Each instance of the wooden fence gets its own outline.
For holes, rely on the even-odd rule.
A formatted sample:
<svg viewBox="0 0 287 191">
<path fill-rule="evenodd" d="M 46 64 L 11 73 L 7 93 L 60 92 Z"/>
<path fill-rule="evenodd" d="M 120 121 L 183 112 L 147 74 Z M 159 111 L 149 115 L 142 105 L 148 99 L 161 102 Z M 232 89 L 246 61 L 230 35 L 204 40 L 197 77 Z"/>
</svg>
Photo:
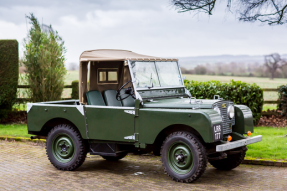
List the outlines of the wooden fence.
<svg viewBox="0 0 287 191">
<path fill-rule="evenodd" d="M 279 90 L 276 88 L 263 88 L 263 91 L 266 92 L 276 92 Z M 264 100 L 264 104 L 276 104 L 280 101 L 276 100 Z M 31 99 L 29 98 L 17 98 L 17 100 L 22 101 L 28 101 Z M 28 85 L 18 85 L 18 88 L 30 88 L 30 86 Z M 72 85 L 65 85 L 64 88 L 72 88 Z M 62 100 L 68 100 L 72 98 L 70 98 L 62 98 Z"/>
<path fill-rule="evenodd" d="M 20 102 L 23 102 L 30 101 L 30 98 L 18 98 L 16 99 Z M 22 89 L 29 88 L 31 87 L 29 85 L 18 85 L 17 89 L 18 88 L 22 88 L 20 89 L 24 88 Z M 65 85 L 64 88 L 72 88 L 72 85 Z M 62 98 L 62 100 L 68 100 L 73 98 Z"/>
<path fill-rule="evenodd" d="M 278 92 L 278 89 L 276 88 L 263 88 L 263 91 L 266 92 Z M 276 104 L 280 102 L 277 100 L 264 100 L 264 104 Z"/>
</svg>

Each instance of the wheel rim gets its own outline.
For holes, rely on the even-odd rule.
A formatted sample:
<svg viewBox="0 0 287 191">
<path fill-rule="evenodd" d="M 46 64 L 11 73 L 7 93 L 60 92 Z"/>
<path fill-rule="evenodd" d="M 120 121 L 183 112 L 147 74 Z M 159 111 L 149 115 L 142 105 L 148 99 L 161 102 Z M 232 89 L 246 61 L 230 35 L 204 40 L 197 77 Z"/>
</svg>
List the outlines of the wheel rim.
<svg viewBox="0 0 287 191">
<path fill-rule="evenodd" d="M 189 172 L 192 169 L 193 165 L 193 155 L 191 150 L 189 146 L 186 144 L 182 142 L 175 142 L 169 147 L 168 154 L 168 163 L 172 170 L 178 174 L 185 174 Z"/>
<path fill-rule="evenodd" d="M 59 134 L 53 139 L 52 146 L 52 152 L 54 156 L 58 161 L 62 163 L 66 163 L 72 160 L 73 157 L 75 152 L 74 145 L 72 138 L 66 134 Z"/>
</svg>

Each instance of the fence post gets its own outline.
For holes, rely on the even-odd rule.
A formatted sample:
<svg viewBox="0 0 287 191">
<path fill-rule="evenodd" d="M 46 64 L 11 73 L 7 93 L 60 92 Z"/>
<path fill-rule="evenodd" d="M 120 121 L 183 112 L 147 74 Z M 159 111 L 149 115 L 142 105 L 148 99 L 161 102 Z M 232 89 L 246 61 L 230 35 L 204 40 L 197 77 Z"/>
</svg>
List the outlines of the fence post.
<svg viewBox="0 0 287 191">
<path fill-rule="evenodd" d="M 71 85 L 72 87 L 72 91 L 71 98 L 74 99 L 79 99 L 79 81 L 78 80 L 74 80 L 74 82 L 73 80 Z"/>
</svg>

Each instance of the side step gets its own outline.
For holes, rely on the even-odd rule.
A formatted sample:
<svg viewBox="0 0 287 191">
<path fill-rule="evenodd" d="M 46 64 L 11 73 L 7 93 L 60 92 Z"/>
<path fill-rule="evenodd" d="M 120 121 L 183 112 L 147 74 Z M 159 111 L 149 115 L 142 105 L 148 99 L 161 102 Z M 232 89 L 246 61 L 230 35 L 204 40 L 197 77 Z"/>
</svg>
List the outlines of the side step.
<svg viewBox="0 0 287 191">
<path fill-rule="evenodd" d="M 129 145 L 121 145 L 114 143 L 90 143 L 90 154 L 92 155 L 109 156 L 119 156 L 121 153 L 128 152 L 129 148 L 128 150 Z"/>
</svg>

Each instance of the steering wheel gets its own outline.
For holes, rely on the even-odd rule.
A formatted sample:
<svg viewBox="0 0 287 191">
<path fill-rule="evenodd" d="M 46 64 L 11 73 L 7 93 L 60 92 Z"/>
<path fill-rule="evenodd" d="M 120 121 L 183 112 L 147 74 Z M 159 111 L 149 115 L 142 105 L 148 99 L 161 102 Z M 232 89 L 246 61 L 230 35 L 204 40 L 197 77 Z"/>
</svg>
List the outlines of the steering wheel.
<svg viewBox="0 0 287 191">
<path fill-rule="evenodd" d="M 117 89 L 116 99 L 119 101 L 121 101 L 129 97 L 130 96 L 132 96 L 135 100 L 136 98 L 136 97 L 134 93 L 132 88 L 132 84 L 126 89 L 124 94 L 120 94 L 120 91 L 128 84 L 132 82 L 132 80 L 130 80 L 124 84 L 118 91 Z M 121 96 L 125 94 L 129 94 L 123 98 Z"/>
</svg>

